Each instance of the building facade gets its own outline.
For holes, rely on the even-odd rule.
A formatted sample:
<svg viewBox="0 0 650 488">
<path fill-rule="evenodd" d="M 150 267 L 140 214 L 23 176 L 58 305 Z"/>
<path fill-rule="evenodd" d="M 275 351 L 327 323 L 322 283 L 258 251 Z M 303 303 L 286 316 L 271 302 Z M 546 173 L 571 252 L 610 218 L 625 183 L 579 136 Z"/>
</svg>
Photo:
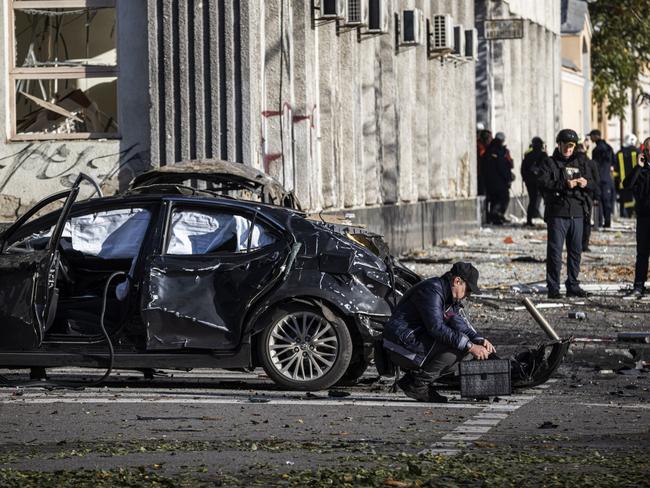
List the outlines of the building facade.
<svg viewBox="0 0 650 488">
<path fill-rule="evenodd" d="M 581 137 L 585 137 L 588 132 L 597 126 L 597 112 L 593 107 L 591 81 L 591 40 L 593 31 L 589 15 L 587 2 L 580 0 L 562 0 L 561 23 L 562 87 L 562 127 L 574 129 Z"/>
<path fill-rule="evenodd" d="M 261 168 L 295 191 L 309 211 L 348 211 L 383 234 L 399 249 L 429 245 L 441 237 L 442 227 L 476 226 L 475 152 L 474 59 L 464 54 L 442 61 L 429 55 L 427 37 L 434 14 L 450 14 L 463 31 L 474 28 L 473 1 L 386 0 L 350 1 L 261 0 L 228 2 L 220 0 L 86 0 L 39 2 L 5 0 L 2 20 L 11 35 L 5 38 L 3 64 L 7 82 L 0 87 L 6 115 L 1 128 L 6 136 L 0 143 L 0 189 L 3 218 L 13 218 L 37 199 L 68 185 L 80 170 L 93 175 L 109 193 L 123 188 L 134 175 L 148 168 L 189 159 L 220 158 Z M 375 29 L 348 22 L 357 5 L 372 17 Z M 406 12 L 416 12 L 413 23 L 405 23 Z M 342 8 L 337 20 L 327 10 Z"/>
</svg>

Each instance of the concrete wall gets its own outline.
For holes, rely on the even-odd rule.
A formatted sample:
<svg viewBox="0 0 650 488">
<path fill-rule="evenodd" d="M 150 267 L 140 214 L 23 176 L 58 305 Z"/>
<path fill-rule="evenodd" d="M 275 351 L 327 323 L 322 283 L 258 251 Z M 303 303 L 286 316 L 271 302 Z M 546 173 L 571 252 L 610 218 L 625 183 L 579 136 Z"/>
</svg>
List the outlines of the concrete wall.
<svg viewBox="0 0 650 488">
<path fill-rule="evenodd" d="M 554 145 L 555 134 L 559 130 L 561 121 L 560 76 L 561 65 L 560 56 L 560 2 L 550 0 L 524 1 L 476 0 L 476 19 L 480 40 L 482 38 L 483 19 L 524 18 L 524 39 L 495 40 L 491 41 L 479 40 L 479 60 L 477 68 L 477 120 L 494 132 L 500 131 L 506 133 L 506 142 L 515 162 L 515 173 L 519 175 L 519 166 L 532 137 L 540 135 L 551 149 Z M 513 185 L 513 192 L 518 193 L 524 190 L 519 176 Z"/>
<path fill-rule="evenodd" d="M 255 0 L 248 2 L 203 1 L 201 14 L 192 9 L 193 1 L 185 9 L 167 1 L 150 0 L 149 43 L 151 58 L 152 98 L 160 100 L 160 109 L 152 113 L 152 160 L 167 164 L 194 157 L 220 157 L 261 168 L 298 193 L 300 200 L 311 210 L 353 208 L 445 198 L 464 198 L 474 194 L 474 69 L 474 63 L 444 64 L 428 59 L 425 46 L 404 48 L 397 45 L 394 26 L 402 9 L 420 7 L 428 18 L 435 13 L 450 13 L 468 29 L 474 26 L 473 1 L 456 2 L 415 0 L 385 2 L 392 14 L 390 34 L 358 37 L 356 29 L 338 29 L 334 22 L 317 21 L 309 0 Z M 195 55 L 183 64 L 184 54 L 190 46 Z M 211 124 L 212 143 L 205 128 Z M 181 25 L 178 32 L 168 25 Z"/>
<path fill-rule="evenodd" d="M 10 114 L 14 107 L 9 107 L 9 86 L 5 75 L 0 86 L 0 107 L 4 116 L 0 119 L 0 219 L 11 220 L 38 199 L 68 186 L 80 171 L 90 174 L 102 183 L 106 191 L 113 192 L 120 186 L 124 186 L 135 174 L 143 171 L 147 167 L 149 159 L 149 112 L 146 30 L 147 11 L 145 2 L 129 0 L 117 0 L 117 22 L 119 31 L 117 45 L 120 73 L 118 88 L 119 123 L 121 139 L 89 141 L 47 141 L 13 142 L 9 139 L 10 129 Z M 7 74 L 11 62 L 7 37 L 1 36 L 0 41 L 0 69 Z M 0 12 L 0 25 L 9 30 L 6 1 Z"/>
</svg>

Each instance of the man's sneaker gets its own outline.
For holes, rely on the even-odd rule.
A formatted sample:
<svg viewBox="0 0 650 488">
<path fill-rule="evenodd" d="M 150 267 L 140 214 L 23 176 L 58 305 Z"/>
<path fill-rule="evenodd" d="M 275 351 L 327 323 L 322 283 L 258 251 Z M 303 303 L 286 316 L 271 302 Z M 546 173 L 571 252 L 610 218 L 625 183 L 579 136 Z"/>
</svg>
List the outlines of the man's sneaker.
<svg viewBox="0 0 650 488">
<path fill-rule="evenodd" d="M 547 296 L 550 299 L 557 299 L 561 298 L 561 294 L 559 290 L 549 290 Z"/>
<path fill-rule="evenodd" d="M 585 298 L 589 296 L 589 293 L 585 290 L 579 287 L 575 288 L 567 289 L 566 296 L 568 297 L 572 297 Z"/>
<path fill-rule="evenodd" d="M 643 297 L 645 292 L 641 289 L 637 288 L 633 288 L 631 291 L 625 294 L 625 297 L 630 297 L 635 299 L 639 299 Z"/>
<path fill-rule="evenodd" d="M 592 252 L 591 248 L 589 246 L 585 246 L 584 248 L 583 246 L 582 252 Z"/>
</svg>

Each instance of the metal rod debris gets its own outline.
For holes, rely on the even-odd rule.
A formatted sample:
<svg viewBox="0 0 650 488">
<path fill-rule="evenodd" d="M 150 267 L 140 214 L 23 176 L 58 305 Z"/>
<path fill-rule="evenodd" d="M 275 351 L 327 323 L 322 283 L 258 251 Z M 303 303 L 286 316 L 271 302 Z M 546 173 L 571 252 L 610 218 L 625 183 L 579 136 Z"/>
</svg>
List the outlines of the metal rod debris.
<svg viewBox="0 0 650 488">
<path fill-rule="evenodd" d="M 558 341 L 561 339 L 558 335 L 546 320 L 537 309 L 530 299 L 526 298 L 523 298 L 522 302 L 531 315 L 544 331 L 552 340 Z"/>
</svg>

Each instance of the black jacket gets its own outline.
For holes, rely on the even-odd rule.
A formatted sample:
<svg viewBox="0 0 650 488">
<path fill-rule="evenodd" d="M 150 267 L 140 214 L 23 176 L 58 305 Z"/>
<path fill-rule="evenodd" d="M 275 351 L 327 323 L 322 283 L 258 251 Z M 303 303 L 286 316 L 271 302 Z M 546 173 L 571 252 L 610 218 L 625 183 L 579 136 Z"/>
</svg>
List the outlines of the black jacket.
<svg viewBox="0 0 650 488">
<path fill-rule="evenodd" d="M 522 162 L 521 171 L 522 179 L 526 185 L 531 186 L 537 184 L 537 178 L 539 174 L 539 168 L 548 156 L 546 152 L 541 149 L 531 149 L 525 156 Z"/>
<path fill-rule="evenodd" d="M 508 149 L 498 139 L 494 139 L 490 144 L 487 149 L 483 159 L 482 171 L 487 193 L 496 193 L 507 192 L 511 185 L 512 181 L 512 160 Z"/>
<path fill-rule="evenodd" d="M 650 217 L 650 169 L 645 165 L 642 167 L 637 165 L 633 168 L 631 173 L 626 178 L 623 183 L 625 189 L 631 189 L 635 200 L 635 209 L 637 217 Z"/>
<path fill-rule="evenodd" d="M 592 153 L 592 159 L 598 164 L 600 183 L 609 183 L 613 184 L 611 173 L 611 168 L 614 166 L 615 162 L 614 152 L 611 146 L 601 139 L 597 141 Z"/>
<path fill-rule="evenodd" d="M 435 344 L 445 345 L 449 348 L 464 351 L 471 340 L 479 343 L 483 340 L 465 318 L 461 310 L 463 305 L 454 302 L 451 290 L 450 277 L 446 275 L 438 278 L 431 278 L 424 280 L 413 287 L 404 295 L 384 328 L 383 338 L 401 346 L 418 357 L 420 362 L 424 360 L 431 347 Z"/>
<path fill-rule="evenodd" d="M 577 217 L 582 217 L 587 214 L 591 199 L 596 189 L 596 179 L 585 155 L 574 151 L 571 157 L 565 160 L 557 148 L 552 156 L 547 158 L 541 166 L 538 184 L 544 195 L 545 207 L 544 220 L 554 217 L 562 217 L 566 218 Z M 588 180 L 586 188 L 576 187 L 569 190 L 567 183 L 570 173 L 576 173 Z"/>
<path fill-rule="evenodd" d="M 591 159 L 587 159 L 587 163 L 592 174 L 594 178 L 595 187 L 593 192 L 590 195 L 592 200 L 599 201 L 601 193 L 600 188 L 600 180 L 599 169 L 597 163 Z"/>
</svg>

